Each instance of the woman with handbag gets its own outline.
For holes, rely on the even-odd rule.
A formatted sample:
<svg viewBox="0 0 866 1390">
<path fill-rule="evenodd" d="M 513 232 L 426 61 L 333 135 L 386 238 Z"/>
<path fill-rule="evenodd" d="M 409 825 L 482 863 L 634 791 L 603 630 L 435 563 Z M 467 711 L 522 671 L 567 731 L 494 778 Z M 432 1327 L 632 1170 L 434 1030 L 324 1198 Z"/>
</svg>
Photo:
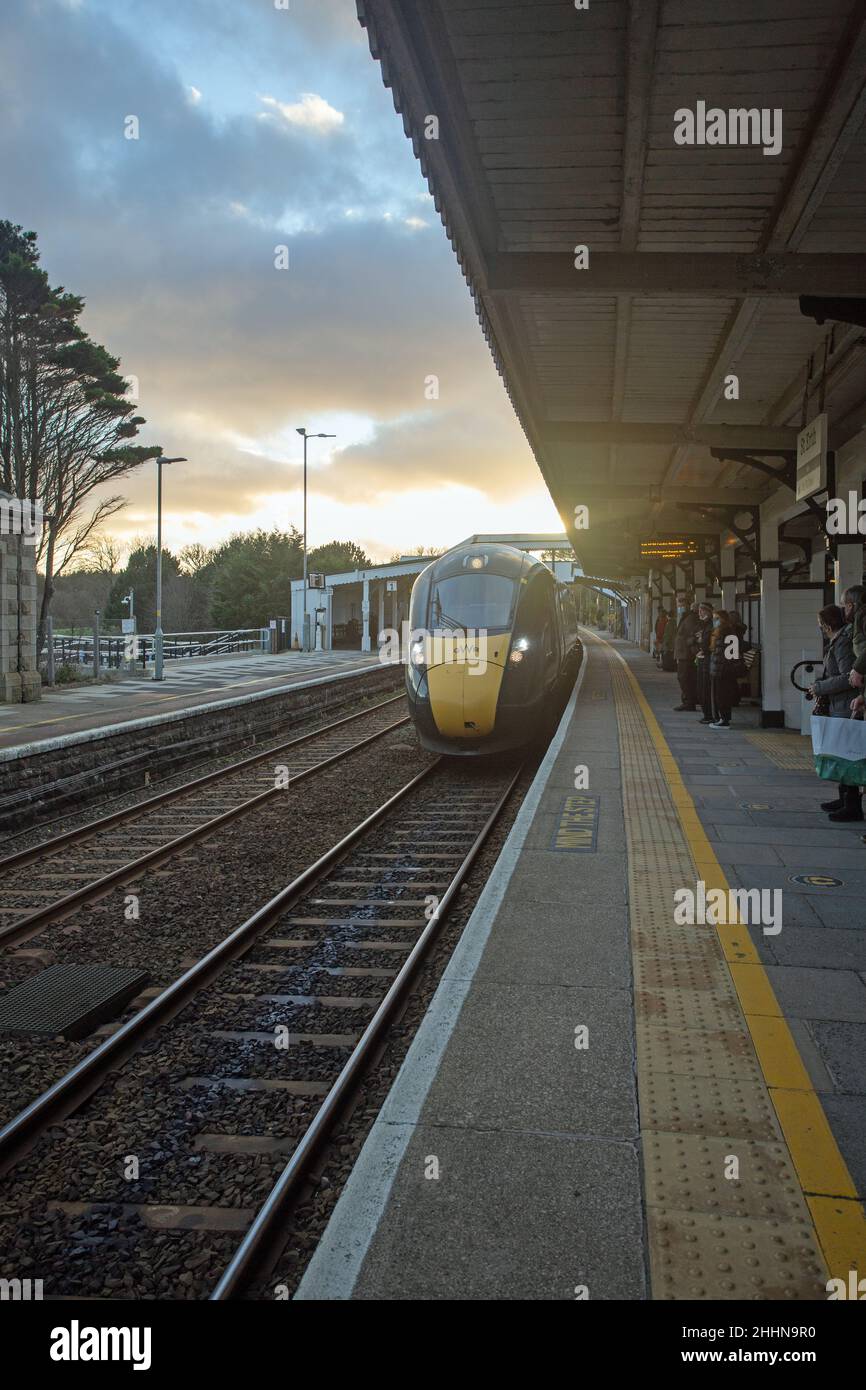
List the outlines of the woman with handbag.
<svg viewBox="0 0 866 1390">
<path fill-rule="evenodd" d="M 813 716 L 846 719 L 851 717 L 851 690 L 849 675 L 854 663 L 853 636 L 852 623 L 846 623 L 843 610 L 835 605 L 829 605 L 818 613 L 819 630 L 829 642 L 822 677 L 813 684 L 808 693 L 816 700 Z M 839 798 L 820 804 L 831 821 L 863 821 L 860 787 L 841 782 L 839 786 Z"/>
</svg>

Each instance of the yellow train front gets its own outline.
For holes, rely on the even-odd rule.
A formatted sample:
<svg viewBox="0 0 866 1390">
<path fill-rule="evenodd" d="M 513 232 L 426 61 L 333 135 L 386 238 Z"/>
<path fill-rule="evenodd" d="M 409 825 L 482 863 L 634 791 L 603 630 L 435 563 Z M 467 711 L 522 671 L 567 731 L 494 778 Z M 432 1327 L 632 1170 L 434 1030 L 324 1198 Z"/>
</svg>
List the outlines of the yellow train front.
<svg viewBox="0 0 866 1390">
<path fill-rule="evenodd" d="M 503 544 L 460 546 L 437 559 L 420 574 L 413 588 L 410 617 L 411 636 L 407 664 L 407 688 L 410 711 L 423 747 L 431 751 L 460 756 L 476 756 L 520 748 L 542 734 L 557 700 L 573 681 L 580 659 L 576 606 L 571 589 L 558 583 L 549 568 L 523 551 Z"/>
</svg>

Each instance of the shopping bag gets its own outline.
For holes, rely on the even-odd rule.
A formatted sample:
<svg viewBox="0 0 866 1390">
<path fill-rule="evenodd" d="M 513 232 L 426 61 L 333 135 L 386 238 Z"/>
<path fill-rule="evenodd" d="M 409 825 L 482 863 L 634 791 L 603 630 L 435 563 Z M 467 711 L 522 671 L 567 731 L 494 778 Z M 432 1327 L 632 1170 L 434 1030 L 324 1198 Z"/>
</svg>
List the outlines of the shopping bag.
<svg viewBox="0 0 866 1390">
<path fill-rule="evenodd" d="M 813 715 L 811 721 L 812 745 L 816 772 L 819 777 L 838 783 L 857 786 L 866 785 L 866 722 L 842 717 L 822 717 Z"/>
</svg>

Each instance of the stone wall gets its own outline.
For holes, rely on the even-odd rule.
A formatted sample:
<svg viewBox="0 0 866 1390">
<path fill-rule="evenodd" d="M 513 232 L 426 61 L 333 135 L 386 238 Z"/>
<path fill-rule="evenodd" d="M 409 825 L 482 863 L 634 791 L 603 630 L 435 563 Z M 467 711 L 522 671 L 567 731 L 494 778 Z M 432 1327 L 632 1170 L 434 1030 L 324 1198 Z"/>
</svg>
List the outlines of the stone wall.
<svg viewBox="0 0 866 1390">
<path fill-rule="evenodd" d="M 36 547 L 27 543 L 27 537 L 10 534 L 0 534 L 0 701 L 17 703 L 34 701 L 40 698 L 41 684 L 36 661 L 36 643 L 38 614 L 36 564 Z"/>
<path fill-rule="evenodd" d="M 251 694 L 192 709 L 171 712 L 115 726 L 65 735 L 39 743 L 0 750 L 0 832 L 23 829 L 43 818 L 127 791 L 152 786 L 194 765 L 242 750 L 253 752 L 259 743 L 302 735 L 311 721 L 357 713 L 369 702 L 381 701 L 404 689 L 404 669 L 400 666 L 376 666 L 366 670 L 319 678 L 302 685 Z M 399 705 L 395 707 L 395 721 L 407 712 Z"/>
</svg>

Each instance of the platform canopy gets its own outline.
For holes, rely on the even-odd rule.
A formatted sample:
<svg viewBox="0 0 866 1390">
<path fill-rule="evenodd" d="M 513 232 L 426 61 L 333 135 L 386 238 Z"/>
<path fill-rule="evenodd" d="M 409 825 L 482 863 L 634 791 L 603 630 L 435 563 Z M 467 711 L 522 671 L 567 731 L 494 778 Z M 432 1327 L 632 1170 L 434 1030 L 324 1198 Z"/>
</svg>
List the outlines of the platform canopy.
<svg viewBox="0 0 866 1390">
<path fill-rule="evenodd" d="M 580 9 L 570 0 L 359 0 L 359 13 L 462 266 L 499 372 L 586 571 L 632 573 L 639 564 L 639 539 L 656 530 L 719 530 L 719 516 L 700 512 L 701 503 L 753 506 L 781 484 L 743 459 L 742 450 L 772 469 L 791 457 L 799 427 L 823 406 L 831 414 L 831 446 L 845 442 L 866 421 L 866 359 L 863 330 L 854 323 L 820 323 L 800 311 L 799 295 L 825 300 L 866 295 L 866 9 L 860 0 L 592 0 Z M 589 530 L 574 530 L 575 507 L 589 507 Z"/>
</svg>

